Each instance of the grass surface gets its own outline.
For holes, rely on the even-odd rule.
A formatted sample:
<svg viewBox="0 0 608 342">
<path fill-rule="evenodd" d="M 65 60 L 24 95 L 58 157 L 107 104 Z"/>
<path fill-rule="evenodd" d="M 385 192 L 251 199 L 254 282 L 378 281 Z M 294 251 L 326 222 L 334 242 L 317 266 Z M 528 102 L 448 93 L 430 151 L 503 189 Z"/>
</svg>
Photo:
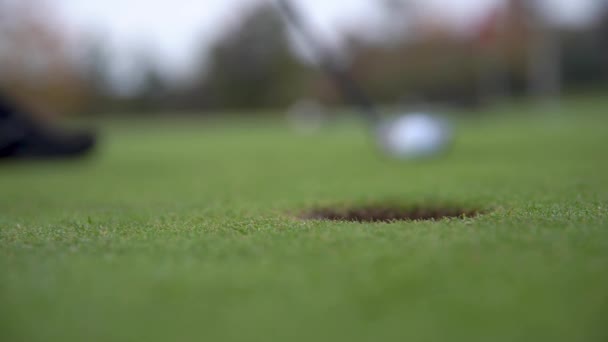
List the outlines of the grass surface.
<svg viewBox="0 0 608 342">
<path fill-rule="evenodd" d="M 559 113 L 545 113 L 526 107 L 512 108 L 478 120 L 461 120 L 458 125 L 458 139 L 447 158 L 404 164 L 381 159 L 368 143 L 365 133 L 355 125 L 336 125 L 314 136 L 295 136 L 279 123 L 239 122 L 127 122 L 106 124 L 105 138 L 96 157 L 78 162 L 0 164 L 0 341 L 82 341 L 105 340 L 176 341 L 258 340 L 443 341 L 607 341 L 608 333 L 608 118 L 603 111 L 608 103 L 568 102 Z M 416 205 L 428 203 L 486 209 L 490 212 L 474 219 L 367 224 L 295 220 L 290 214 L 319 205 L 354 205 L 373 203 Z"/>
</svg>

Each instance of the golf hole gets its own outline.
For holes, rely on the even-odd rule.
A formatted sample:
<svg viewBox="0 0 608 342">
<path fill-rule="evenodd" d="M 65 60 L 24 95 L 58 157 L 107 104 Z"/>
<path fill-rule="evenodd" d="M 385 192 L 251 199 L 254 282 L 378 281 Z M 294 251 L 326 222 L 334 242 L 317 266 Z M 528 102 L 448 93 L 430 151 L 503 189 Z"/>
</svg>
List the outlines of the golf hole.
<svg viewBox="0 0 608 342">
<path fill-rule="evenodd" d="M 476 209 L 453 207 L 435 207 L 429 206 L 409 207 L 387 206 L 361 206 L 352 208 L 342 207 L 331 208 L 329 207 L 312 209 L 300 215 L 300 219 L 313 220 L 323 220 L 353 222 L 386 222 L 409 221 L 432 221 L 450 218 L 471 218 L 479 215 L 481 211 Z"/>
</svg>

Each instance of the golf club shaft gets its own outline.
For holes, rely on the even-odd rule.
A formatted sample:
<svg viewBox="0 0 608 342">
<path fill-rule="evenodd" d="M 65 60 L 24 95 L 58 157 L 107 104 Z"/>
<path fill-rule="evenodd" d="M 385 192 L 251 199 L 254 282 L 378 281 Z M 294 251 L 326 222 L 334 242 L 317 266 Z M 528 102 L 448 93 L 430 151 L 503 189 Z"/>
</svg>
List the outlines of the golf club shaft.
<svg viewBox="0 0 608 342">
<path fill-rule="evenodd" d="M 380 119 L 374 105 L 361 88 L 352 78 L 348 72 L 337 62 L 335 57 L 316 39 L 309 28 L 309 25 L 290 0 L 278 0 L 278 5 L 283 15 L 287 20 L 299 33 L 313 51 L 316 56 L 319 66 L 326 72 L 341 91 L 345 98 L 361 111 L 365 118 L 373 124 L 377 124 Z"/>
</svg>

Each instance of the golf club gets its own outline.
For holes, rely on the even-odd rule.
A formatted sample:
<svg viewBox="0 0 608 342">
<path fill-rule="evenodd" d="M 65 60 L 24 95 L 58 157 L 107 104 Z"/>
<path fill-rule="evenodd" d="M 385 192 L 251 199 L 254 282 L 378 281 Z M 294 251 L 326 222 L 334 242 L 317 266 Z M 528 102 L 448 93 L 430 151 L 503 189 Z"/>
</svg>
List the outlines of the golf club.
<svg viewBox="0 0 608 342">
<path fill-rule="evenodd" d="M 374 104 L 332 53 L 315 38 L 310 25 L 291 0 L 276 0 L 282 15 L 290 25 L 294 27 L 306 44 L 312 49 L 318 65 L 333 81 L 340 90 L 344 98 L 357 108 L 372 128 L 376 137 L 376 141 L 384 151 L 397 158 L 408 159 L 431 156 L 443 151 L 451 138 L 451 131 L 450 126 L 446 121 L 424 113 L 405 114 L 389 120 L 383 120 L 376 109 Z"/>
<path fill-rule="evenodd" d="M 345 98 L 353 105 L 358 108 L 362 115 L 371 123 L 375 125 L 379 123 L 380 117 L 373 103 L 366 95 L 360 86 L 356 83 L 348 72 L 336 61 L 337 59 L 319 41 L 315 39 L 305 18 L 290 0 L 277 0 L 278 6 L 282 14 L 287 20 L 297 31 L 306 44 L 312 49 L 318 64 L 329 76 L 340 90 Z"/>
</svg>

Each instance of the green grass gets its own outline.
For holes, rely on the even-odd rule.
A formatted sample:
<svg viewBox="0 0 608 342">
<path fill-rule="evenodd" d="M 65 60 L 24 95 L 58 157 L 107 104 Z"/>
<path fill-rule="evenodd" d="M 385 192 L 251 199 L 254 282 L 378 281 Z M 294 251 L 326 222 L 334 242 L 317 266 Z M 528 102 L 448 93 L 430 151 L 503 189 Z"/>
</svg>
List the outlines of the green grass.
<svg viewBox="0 0 608 342">
<path fill-rule="evenodd" d="M 608 340 L 608 116 L 603 115 L 607 102 L 570 101 L 557 113 L 546 113 L 526 106 L 504 109 L 482 119 L 458 121 L 458 139 L 447 158 L 411 163 L 390 162 L 378 156 L 361 129 L 349 124 L 332 126 L 316 136 L 295 136 L 278 121 L 244 121 L 120 122 L 106 123 L 105 138 L 96 157 L 83 162 L 0 163 L 0 341 L 177 341 L 260 340 L 301 341 L 604 341 Z M 439 204 L 488 209 L 488 213 L 475 219 L 366 224 L 296 220 L 289 214 L 318 205 L 351 205 L 388 202 L 406 205 Z"/>
</svg>

